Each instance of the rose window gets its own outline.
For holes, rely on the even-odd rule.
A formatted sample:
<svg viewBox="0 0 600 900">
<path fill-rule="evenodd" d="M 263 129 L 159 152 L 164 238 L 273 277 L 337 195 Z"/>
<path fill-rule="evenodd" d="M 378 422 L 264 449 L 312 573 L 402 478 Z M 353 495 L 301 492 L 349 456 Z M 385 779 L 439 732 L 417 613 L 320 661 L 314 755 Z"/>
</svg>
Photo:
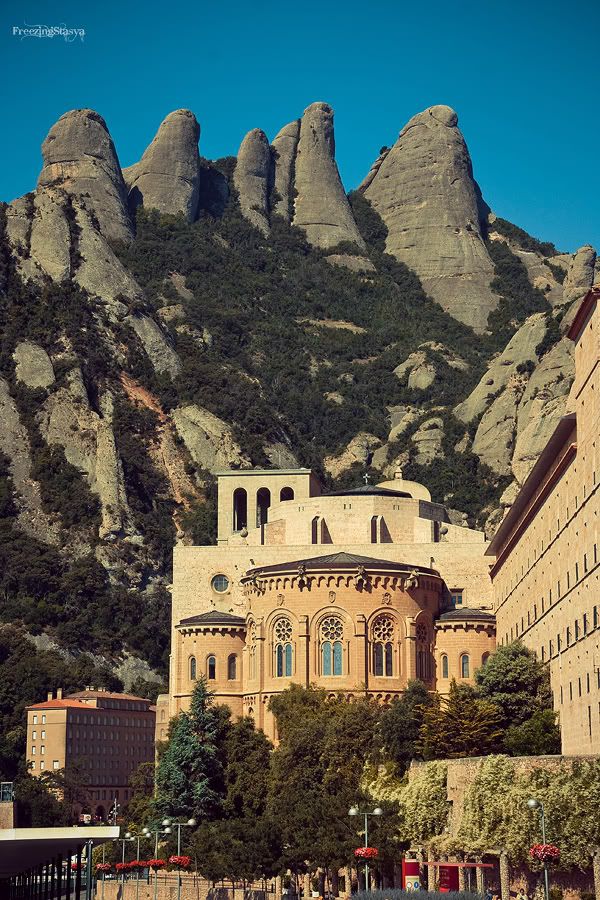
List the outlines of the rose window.
<svg viewBox="0 0 600 900">
<path fill-rule="evenodd" d="M 394 623 L 390 616 L 380 616 L 374 621 L 372 632 L 374 640 L 385 642 L 393 640 L 394 634 Z"/>
<path fill-rule="evenodd" d="M 282 618 L 277 621 L 274 627 L 274 633 L 277 642 L 285 642 L 290 640 L 292 636 L 292 625 L 289 619 Z"/>
<path fill-rule="evenodd" d="M 341 620 L 337 617 L 332 616 L 324 619 L 321 624 L 321 635 L 323 640 L 328 641 L 338 641 L 342 639 L 343 635 L 343 625 Z"/>
</svg>

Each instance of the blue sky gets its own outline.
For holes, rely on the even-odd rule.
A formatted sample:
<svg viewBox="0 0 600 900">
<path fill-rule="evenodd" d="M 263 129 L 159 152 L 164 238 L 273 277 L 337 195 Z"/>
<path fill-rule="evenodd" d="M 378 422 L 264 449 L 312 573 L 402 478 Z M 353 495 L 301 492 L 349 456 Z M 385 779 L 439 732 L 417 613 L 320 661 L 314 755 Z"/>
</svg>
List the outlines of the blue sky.
<svg viewBox="0 0 600 900">
<path fill-rule="evenodd" d="M 4 157 L 0 172 L 0 199 L 10 200 L 34 187 L 41 164 L 40 145 L 51 125 L 66 110 L 87 105 L 105 117 L 123 166 L 136 162 L 167 112 L 179 107 L 192 108 L 201 124 L 200 153 L 210 158 L 235 153 L 245 132 L 261 126 L 270 137 L 314 100 L 325 100 L 335 108 L 337 161 L 347 190 L 358 185 L 383 144 L 392 144 L 409 117 L 436 102 L 456 108 L 483 194 L 495 212 L 568 252 L 587 242 L 600 247 L 597 134 L 599 69 L 596 57 L 600 6 L 597 0 L 573 0 L 570 4 L 532 0 L 451 0 L 358 2 L 354 0 L 246 0 L 179 2 L 37 2 L 4 0 L 0 13 L 4 98 Z M 25 24 L 65 25 L 85 29 L 84 41 L 14 37 L 11 28 Z"/>
</svg>

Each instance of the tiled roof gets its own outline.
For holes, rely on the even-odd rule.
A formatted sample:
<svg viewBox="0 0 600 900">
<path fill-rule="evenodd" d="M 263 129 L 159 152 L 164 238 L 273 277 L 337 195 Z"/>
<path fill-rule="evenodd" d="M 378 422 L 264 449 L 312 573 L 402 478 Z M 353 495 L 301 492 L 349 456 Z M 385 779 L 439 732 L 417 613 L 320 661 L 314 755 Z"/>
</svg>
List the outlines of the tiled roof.
<svg viewBox="0 0 600 900">
<path fill-rule="evenodd" d="M 487 611 L 480 609 L 474 609 L 466 607 L 458 607 L 449 610 L 438 617 L 438 621 L 480 620 L 482 621 L 495 622 L 495 616 Z"/>
<path fill-rule="evenodd" d="M 55 699 L 31 705 L 26 707 L 26 710 L 67 708 L 90 709 L 90 707 L 82 701 L 78 700 L 60 699 Z"/>
<path fill-rule="evenodd" d="M 211 611 L 183 619 L 179 622 L 179 626 L 194 625 L 219 625 L 238 626 L 245 625 L 245 618 L 224 611 L 212 610 Z"/>
<path fill-rule="evenodd" d="M 143 698 L 138 696 L 125 693 L 112 692 L 97 690 L 86 690 L 66 695 L 68 699 L 112 699 L 130 701 L 137 701 L 148 702 L 147 698 Z"/>
</svg>

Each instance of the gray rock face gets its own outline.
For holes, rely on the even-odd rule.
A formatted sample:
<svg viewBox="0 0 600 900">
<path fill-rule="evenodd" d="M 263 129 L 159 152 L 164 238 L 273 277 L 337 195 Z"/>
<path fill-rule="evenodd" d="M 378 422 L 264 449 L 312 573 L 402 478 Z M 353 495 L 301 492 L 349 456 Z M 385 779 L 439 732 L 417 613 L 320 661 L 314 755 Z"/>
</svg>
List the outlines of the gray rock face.
<svg viewBox="0 0 600 900">
<path fill-rule="evenodd" d="M 50 358 L 44 349 L 39 345 L 29 341 L 23 341 L 16 345 L 13 355 L 15 362 L 15 373 L 17 380 L 32 388 L 47 388 L 53 384 L 55 380 L 54 370 Z"/>
<path fill-rule="evenodd" d="M 422 423 L 412 437 L 411 441 L 414 445 L 416 449 L 415 462 L 420 465 L 426 465 L 439 457 L 443 456 L 443 451 L 442 447 L 444 435 L 444 426 L 443 419 L 437 416 L 428 419 Z"/>
<path fill-rule="evenodd" d="M 9 384 L 0 377 L 0 450 L 10 459 L 10 471 L 15 491 L 15 501 L 18 511 L 17 523 L 20 528 L 28 534 L 45 543 L 58 545 L 61 539 L 60 528 L 56 521 L 51 518 L 43 511 L 39 484 L 31 476 L 32 465 L 28 433 L 20 419 L 16 405 L 10 393 Z"/>
<path fill-rule="evenodd" d="M 575 254 L 570 265 L 563 283 L 563 303 L 569 303 L 582 298 L 593 285 L 596 259 L 596 251 L 589 244 L 580 248 Z"/>
<path fill-rule="evenodd" d="M 225 468 L 249 465 L 249 460 L 235 440 L 231 427 L 225 422 L 206 410 L 194 405 L 176 408 L 171 414 L 176 430 L 184 442 L 192 458 L 196 464 L 212 472 Z"/>
<path fill-rule="evenodd" d="M 294 224 L 302 228 L 311 244 L 327 250 L 345 241 L 355 244 L 362 250 L 365 246 L 354 220 L 339 174 L 335 160 L 335 149 L 332 108 L 325 103 L 317 102 L 309 106 L 302 117 L 295 166 L 295 203 Z"/>
<path fill-rule="evenodd" d="M 234 185 L 239 195 L 240 208 L 244 216 L 266 236 L 270 229 L 269 214 L 269 197 L 272 180 L 272 158 L 270 145 L 264 132 L 259 129 L 254 129 L 246 135 L 239 148 L 236 167 L 234 173 Z"/>
<path fill-rule="evenodd" d="M 296 120 L 283 127 L 272 142 L 274 161 L 274 183 L 275 191 L 281 198 L 274 203 L 273 212 L 281 216 L 289 223 L 291 216 L 291 210 L 293 206 L 294 177 L 295 161 L 300 133 L 300 120 Z"/>
<path fill-rule="evenodd" d="M 38 181 L 38 187 L 60 187 L 70 195 L 79 199 L 93 215 L 102 234 L 111 239 L 129 241 L 133 233 L 126 200 L 126 190 L 116 152 L 105 122 L 99 114 L 89 109 L 78 109 L 65 113 L 52 128 L 42 146 L 44 165 Z"/>
<path fill-rule="evenodd" d="M 354 464 L 359 463 L 366 466 L 370 464 L 373 456 L 373 451 L 382 444 L 379 438 L 367 432 L 360 432 L 352 439 L 345 450 L 337 456 L 330 456 L 324 459 L 324 466 L 327 472 L 335 478 Z"/>
<path fill-rule="evenodd" d="M 145 207 L 158 209 L 161 213 L 172 214 L 183 213 L 189 223 L 197 217 L 199 192 L 200 166 L 198 147 L 200 127 L 193 113 L 186 109 L 179 109 L 169 114 L 160 125 L 158 132 L 138 163 L 124 170 L 123 176 L 129 191 L 128 197 L 130 208 L 134 209 L 141 204 Z"/>
<path fill-rule="evenodd" d="M 466 423 L 470 422 L 485 411 L 494 401 L 495 396 L 505 388 L 509 380 L 516 372 L 518 366 L 530 360 L 536 361 L 535 347 L 542 341 L 546 332 L 546 322 L 543 313 L 538 313 L 529 317 L 515 334 L 503 352 L 493 360 L 478 384 L 467 398 L 453 410 L 458 419 Z"/>
<path fill-rule="evenodd" d="M 143 346 L 145 351 L 155 370 L 159 374 L 167 374 L 174 378 L 179 374 L 181 364 L 178 356 L 163 332 L 153 319 L 143 315 L 129 315 L 126 321 L 135 331 Z"/>
<path fill-rule="evenodd" d="M 484 330 L 489 312 L 496 307 L 499 298 L 488 288 L 494 269 L 482 237 L 480 195 L 473 178 L 471 160 L 463 137 L 457 126 L 458 119 L 455 111 L 446 106 L 434 106 L 413 117 L 403 129 L 396 143 L 367 177 L 363 191 L 388 228 L 386 250 L 418 273 L 425 289 L 452 315 L 480 332 Z"/>
<path fill-rule="evenodd" d="M 113 539 L 118 535 L 131 534 L 134 530 L 130 523 L 130 514 L 125 491 L 123 471 L 116 447 L 112 426 L 112 397 L 107 394 L 103 395 L 101 405 L 103 415 L 101 416 L 90 408 L 80 370 L 76 368 L 67 375 L 67 386 L 56 391 L 46 400 L 38 417 L 41 431 L 48 444 L 62 446 L 68 461 L 83 473 L 91 489 L 98 495 L 101 506 L 101 522 L 99 532 L 101 539 Z"/>
</svg>

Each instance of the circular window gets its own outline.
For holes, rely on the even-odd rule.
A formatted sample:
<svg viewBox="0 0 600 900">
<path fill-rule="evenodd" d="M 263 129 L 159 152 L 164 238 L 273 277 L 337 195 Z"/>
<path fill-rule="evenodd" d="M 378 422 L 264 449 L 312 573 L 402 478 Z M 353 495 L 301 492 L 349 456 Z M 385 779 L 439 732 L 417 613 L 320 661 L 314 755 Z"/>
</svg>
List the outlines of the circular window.
<svg viewBox="0 0 600 900">
<path fill-rule="evenodd" d="M 229 586 L 229 581 L 227 577 L 222 574 L 218 574 L 213 577 L 211 583 L 212 588 L 217 592 L 222 593 L 228 590 Z"/>
</svg>

